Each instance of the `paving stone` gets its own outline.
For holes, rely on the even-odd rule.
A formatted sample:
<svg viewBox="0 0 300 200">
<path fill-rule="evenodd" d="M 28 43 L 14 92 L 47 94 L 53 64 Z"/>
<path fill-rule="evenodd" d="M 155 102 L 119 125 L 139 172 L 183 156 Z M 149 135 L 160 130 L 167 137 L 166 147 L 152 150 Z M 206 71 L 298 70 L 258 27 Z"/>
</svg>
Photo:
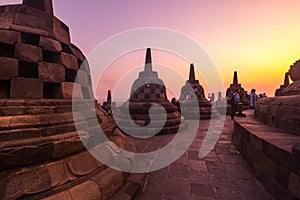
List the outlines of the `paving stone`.
<svg viewBox="0 0 300 200">
<path fill-rule="evenodd" d="M 167 179 L 166 191 L 165 192 L 165 199 L 175 200 L 182 199 L 189 199 L 190 194 L 189 193 L 189 184 L 188 179 L 175 177 L 171 177 Z M 175 191 L 177 192 L 174 192 Z"/>
<path fill-rule="evenodd" d="M 243 198 L 239 192 L 230 190 L 221 189 L 217 189 L 216 191 L 217 195 L 217 199 L 228 200 L 239 200 L 243 199 Z"/>
<path fill-rule="evenodd" d="M 211 185 L 207 185 L 191 183 L 190 188 L 191 186 L 191 193 L 192 193 L 198 196 L 209 197 L 214 197 L 216 196 L 212 186 Z"/>
<path fill-rule="evenodd" d="M 199 152 L 197 151 L 188 151 L 188 159 L 191 160 L 199 160 L 200 159 L 199 156 Z"/>
<path fill-rule="evenodd" d="M 206 165 L 205 161 L 195 160 L 189 160 L 189 169 L 194 171 L 198 171 L 206 173 L 207 171 Z"/>
<path fill-rule="evenodd" d="M 191 184 L 192 183 L 204 184 L 206 185 L 211 184 L 210 177 L 209 179 L 209 175 L 210 174 L 196 171 L 189 171 L 188 174 L 188 178 Z"/>
<path fill-rule="evenodd" d="M 188 173 L 187 168 L 185 169 L 174 169 L 169 171 L 168 176 L 171 177 L 177 177 L 186 178 L 188 177 Z"/>
<path fill-rule="evenodd" d="M 271 199 L 270 195 L 266 193 L 266 192 L 259 188 L 255 187 L 245 186 L 241 185 L 238 191 L 239 191 L 241 195 L 244 199 L 248 199 L 263 200 L 269 200 Z"/>
<path fill-rule="evenodd" d="M 148 184 L 139 199 L 195 199 L 199 199 L 203 200 L 208 199 L 244 199 L 244 200 L 269 198 L 268 194 L 263 190 L 247 167 L 246 162 L 234 150 L 233 146 L 228 142 L 222 142 L 217 145 L 215 150 L 211 151 L 204 159 L 199 159 L 198 156 L 199 149 L 197 149 L 201 139 L 206 132 L 204 128 L 197 133 L 197 141 L 180 158 L 168 167 L 154 172 L 150 172 L 148 178 Z M 231 141 L 232 121 L 225 126 L 231 127 L 226 129 L 225 137 L 221 137 L 225 141 Z M 163 143 L 156 138 L 156 139 L 149 143 L 157 148 Z M 187 178 L 179 177 L 186 172 L 187 168 Z M 139 140 L 142 147 L 147 145 Z M 251 194 L 252 192 L 257 194 Z M 201 122 L 205 124 L 206 122 Z"/>
</svg>

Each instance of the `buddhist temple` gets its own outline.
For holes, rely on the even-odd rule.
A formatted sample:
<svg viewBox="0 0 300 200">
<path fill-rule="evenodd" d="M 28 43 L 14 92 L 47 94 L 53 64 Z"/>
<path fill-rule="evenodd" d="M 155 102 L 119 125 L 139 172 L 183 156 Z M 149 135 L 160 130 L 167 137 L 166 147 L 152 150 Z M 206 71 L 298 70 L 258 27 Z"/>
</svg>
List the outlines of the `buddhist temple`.
<svg viewBox="0 0 300 200">
<path fill-rule="evenodd" d="M 233 82 L 226 91 L 226 97 L 228 97 L 232 95 L 235 91 L 239 90 L 240 92 L 240 103 L 242 103 L 243 109 L 244 110 L 249 109 L 249 99 L 248 101 L 246 93 L 244 89 L 238 81 L 238 78 L 237 71 L 234 72 Z M 227 104 L 227 114 L 229 115 L 231 112 L 231 105 L 229 104 Z"/>
<path fill-rule="evenodd" d="M 168 100 L 166 92 L 166 88 L 162 80 L 158 78 L 158 73 L 152 69 L 152 63 L 151 50 L 149 47 L 146 52 L 146 57 L 145 62 L 144 71 L 140 72 L 138 79 L 135 80 L 132 86 L 129 100 L 122 105 L 119 109 L 118 117 L 120 128 L 126 133 L 129 131 L 131 133 L 142 136 L 154 133 L 151 131 L 159 131 L 155 134 L 176 133 L 180 126 L 182 121 L 181 116 L 176 106 L 174 105 Z M 146 126 L 152 124 L 151 128 Z M 148 127 L 142 130 L 141 127 Z M 154 118 L 151 119 L 151 114 Z M 157 107 L 158 104 L 161 107 Z M 165 112 L 166 116 L 163 116 Z M 165 123 L 161 123 L 165 120 Z"/>
<path fill-rule="evenodd" d="M 235 119 L 233 138 L 233 143 L 237 149 L 245 159 L 252 170 L 255 176 L 262 184 L 269 193 L 276 199 L 300 199 L 300 173 L 299 169 L 300 157 L 300 72 L 300 61 L 293 64 L 288 73 L 294 83 L 289 84 L 287 74 L 285 74 L 285 82 L 276 93 L 278 94 L 274 97 L 261 98 L 256 102 L 255 111 L 245 111 L 247 115 L 247 119 L 243 118 Z"/>
<path fill-rule="evenodd" d="M 115 108 L 117 107 L 115 102 L 112 102 L 111 92 L 112 91 L 108 90 L 107 99 L 101 106 L 102 109 L 106 111 L 107 114 L 111 114 L 115 113 Z"/>
<path fill-rule="evenodd" d="M 24 0 L 23 4 L 17 5 L 0 6 L 0 114 L 0 199 L 106 199 L 116 194 L 127 182 L 128 174 L 108 167 L 92 156 L 86 148 L 86 143 L 91 147 L 102 144 L 102 140 L 90 140 L 97 137 L 99 123 L 107 137 L 111 139 L 111 143 L 106 143 L 101 149 L 111 151 L 117 145 L 123 148 L 131 144 L 120 132 L 112 118 L 105 116 L 105 112 L 95 102 L 91 86 L 91 78 L 88 65 L 83 54 L 70 40 L 69 28 L 53 15 L 52 0 Z M 76 100 L 76 108 L 96 114 L 99 121 L 90 120 L 86 115 L 80 122 L 80 130 L 85 136 L 85 146 L 79 135 L 79 130 L 75 126 L 72 104 Z"/>
<path fill-rule="evenodd" d="M 184 107 L 181 112 L 185 119 L 211 119 L 211 117 L 216 117 L 216 111 L 212 109 L 211 101 L 210 103 L 205 97 L 205 93 L 203 87 L 199 84 L 199 80 L 196 80 L 195 76 L 194 65 L 190 64 L 189 78 L 186 82 L 186 84 L 182 87 L 181 91 L 181 95 L 179 99 L 179 100 Z M 193 98 L 192 94 L 194 94 L 196 98 Z"/>
<path fill-rule="evenodd" d="M 284 83 L 285 84 L 281 85 L 280 86 L 275 92 L 275 96 L 278 96 L 282 90 L 283 90 L 290 84 L 289 81 L 289 76 L 288 71 L 286 74 L 285 72 Z"/>
</svg>

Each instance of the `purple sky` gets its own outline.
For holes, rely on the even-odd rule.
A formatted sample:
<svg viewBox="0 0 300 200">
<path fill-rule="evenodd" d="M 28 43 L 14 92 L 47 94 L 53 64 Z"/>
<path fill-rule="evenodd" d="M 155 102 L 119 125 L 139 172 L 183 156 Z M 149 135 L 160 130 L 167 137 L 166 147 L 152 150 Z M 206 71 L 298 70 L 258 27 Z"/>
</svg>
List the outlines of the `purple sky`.
<svg viewBox="0 0 300 200">
<path fill-rule="evenodd" d="M 246 90 L 256 88 L 258 92 L 266 92 L 270 97 L 283 81 L 284 74 L 292 63 L 300 58 L 300 11 L 300 0 L 275 0 L 271 1 L 263 0 L 247 0 L 243 1 L 233 0 L 222 1 L 218 0 L 192 0 L 186 1 L 180 0 L 153 0 L 149 1 L 133 0 L 89 0 L 85 1 L 63 0 L 53 0 L 55 15 L 70 27 L 72 40 L 86 55 L 97 45 L 109 37 L 120 32 L 134 28 L 149 27 L 159 27 L 172 29 L 180 32 L 192 38 L 202 46 L 218 67 L 227 88 L 232 80 L 233 71 L 238 69 L 239 79 Z M 20 3 L 21 1 L 0 0 L 0 4 L 15 3 Z"/>
</svg>

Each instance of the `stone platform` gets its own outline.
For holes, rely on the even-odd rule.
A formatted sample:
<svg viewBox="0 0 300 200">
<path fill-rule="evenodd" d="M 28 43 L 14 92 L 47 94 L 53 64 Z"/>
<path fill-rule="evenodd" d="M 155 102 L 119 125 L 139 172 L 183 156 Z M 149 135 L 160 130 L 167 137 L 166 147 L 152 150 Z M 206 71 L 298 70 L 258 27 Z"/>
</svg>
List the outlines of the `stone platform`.
<svg viewBox="0 0 300 200">
<path fill-rule="evenodd" d="M 189 200 L 207 200 L 211 199 L 230 200 L 266 200 L 271 199 L 270 195 L 265 191 L 261 185 L 256 179 L 244 160 L 233 147 L 231 139 L 232 135 L 233 121 L 226 117 L 225 125 L 221 135 L 215 147 L 207 156 L 202 159 L 198 158 L 198 153 L 203 141 L 210 121 L 208 120 L 201 120 L 197 135 L 189 149 L 176 161 L 169 166 L 154 172 L 147 173 L 146 184 L 141 194 L 139 199 L 144 200 L 150 200 L 154 199 L 161 200 L 176 200 L 180 199 Z M 173 135 L 159 135 L 146 140 L 143 139 L 129 138 L 136 144 L 138 152 L 150 152 L 158 149 L 164 146 L 172 139 Z M 188 126 L 187 131 L 190 130 Z"/>
<path fill-rule="evenodd" d="M 233 143 L 237 149 L 246 161 L 256 177 L 270 194 L 276 199 L 300 199 L 300 156 L 292 153 L 292 149 L 295 144 L 300 143 L 300 137 L 288 133 L 275 127 L 271 127 L 255 120 L 252 109 L 245 112 L 247 116 L 246 118 L 235 118 L 233 137 Z"/>
</svg>

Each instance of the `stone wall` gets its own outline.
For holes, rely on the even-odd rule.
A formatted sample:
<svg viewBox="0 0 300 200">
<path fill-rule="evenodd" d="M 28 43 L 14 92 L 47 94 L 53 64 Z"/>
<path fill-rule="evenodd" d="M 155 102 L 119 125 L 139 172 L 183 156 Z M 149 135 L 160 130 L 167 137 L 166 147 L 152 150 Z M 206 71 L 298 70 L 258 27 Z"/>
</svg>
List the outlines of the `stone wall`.
<svg viewBox="0 0 300 200">
<path fill-rule="evenodd" d="M 270 126 L 277 127 L 291 134 L 300 136 L 300 104 L 299 106 L 300 99 L 300 95 L 293 95 L 289 96 L 280 96 L 267 98 L 263 98 L 257 101 L 255 109 L 255 118 L 260 121 Z"/>
<path fill-rule="evenodd" d="M 246 111 L 247 118 L 235 118 L 233 137 L 233 144 L 246 161 L 256 177 L 270 194 L 276 199 L 300 199 L 300 155 L 293 151 L 292 150 L 297 143 L 300 143 L 300 138 L 297 136 L 291 135 L 279 129 L 265 125 L 255 120 L 253 115 L 253 111 Z"/>
</svg>

